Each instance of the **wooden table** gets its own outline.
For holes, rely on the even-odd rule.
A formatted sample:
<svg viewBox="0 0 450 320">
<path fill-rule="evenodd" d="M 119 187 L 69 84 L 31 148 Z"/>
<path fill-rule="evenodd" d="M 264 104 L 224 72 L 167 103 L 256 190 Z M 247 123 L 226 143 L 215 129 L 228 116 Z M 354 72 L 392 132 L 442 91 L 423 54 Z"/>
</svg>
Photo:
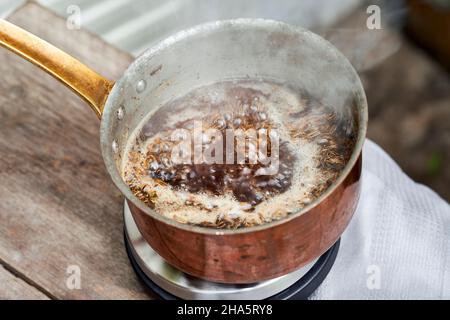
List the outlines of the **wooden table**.
<svg viewBox="0 0 450 320">
<path fill-rule="evenodd" d="M 130 265 L 124 248 L 122 212 L 123 198 L 110 180 L 103 163 L 99 143 L 99 121 L 87 105 L 64 86 L 41 70 L 0 47 L 0 299 L 22 298 L 51 299 L 144 299 L 150 297 L 138 280 Z M 114 48 L 85 30 L 68 30 L 65 20 L 34 3 L 28 3 L 11 15 L 8 20 L 26 29 L 71 54 L 108 78 L 117 79 L 132 60 L 131 56 Z M 81 289 L 71 289 L 68 285 L 68 266 L 78 266 L 81 273 Z"/>
</svg>

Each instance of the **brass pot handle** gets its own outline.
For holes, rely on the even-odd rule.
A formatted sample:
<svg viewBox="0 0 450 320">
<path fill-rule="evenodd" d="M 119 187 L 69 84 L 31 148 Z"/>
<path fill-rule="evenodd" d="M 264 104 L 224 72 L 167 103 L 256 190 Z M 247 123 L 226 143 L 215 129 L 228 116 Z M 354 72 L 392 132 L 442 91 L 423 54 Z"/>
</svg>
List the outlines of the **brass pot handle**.
<svg viewBox="0 0 450 320">
<path fill-rule="evenodd" d="M 86 100 L 99 118 L 101 117 L 106 99 L 110 91 L 115 83 L 103 77 L 80 62 L 71 56 L 36 36 L 0 18 L 0 45 L 23 57 L 38 66 L 70 88 L 85 100 Z"/>
</svg>

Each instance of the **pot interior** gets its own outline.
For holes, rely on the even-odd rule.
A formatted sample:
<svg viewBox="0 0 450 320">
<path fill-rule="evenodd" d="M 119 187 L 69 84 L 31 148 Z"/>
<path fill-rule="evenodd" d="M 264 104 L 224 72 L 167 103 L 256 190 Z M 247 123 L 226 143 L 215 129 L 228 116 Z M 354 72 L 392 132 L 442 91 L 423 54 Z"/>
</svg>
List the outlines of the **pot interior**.
<svg viewBox="0 0 450 320">
<path fill-rule="evenodd" d="M 138 200 L 122 180 L 120 172 L 127 144 L 130 138 L 143 121 L 167 103 L 187 94 L 196 88 L 220 82 L 241 79 L 276 82 L 307 93 L 324 104 L 333 108 L 348 138 L 354 140 L 353 153 L 341 175 L 333 184 L 338 184 L 351 168 L 360 152 L 365 135 L 367 116 L 367 108 L 364 92 L 357 74 L 346 59 L 330 44 L 318 36 L 306 30 L 274 21 L 247 19 L 221 21 L 198 26 L 170 37 L 144 53 L 133 62 L 123 76 L 115 85 L 107 101 L 101 124 L 101 146 L 107 168 L 112 178 L 123 194 L 140 208 L 158 219 L 164 219 Z M 183 228 L 190 227 L 167 220 Z"/>
</svg>

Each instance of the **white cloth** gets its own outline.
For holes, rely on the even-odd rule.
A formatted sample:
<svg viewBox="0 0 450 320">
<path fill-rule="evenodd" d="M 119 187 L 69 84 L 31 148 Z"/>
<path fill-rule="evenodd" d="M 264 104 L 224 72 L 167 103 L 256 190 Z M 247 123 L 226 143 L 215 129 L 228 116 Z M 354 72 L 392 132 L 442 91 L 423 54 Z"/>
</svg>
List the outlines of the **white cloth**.
<svg viewBox="0 0 450 320">
<path fill-rule="evenodd" d="M 363 174 L 361 198 L 354 216 L 351 222 L 341 238 L 341 246 L 335 263 L 326 279 L 310 299 L 450 299 L 450 205 L 427 187 L 412 181 L 380 147 L 368 139 L 363 150 Z"/>
</svg>

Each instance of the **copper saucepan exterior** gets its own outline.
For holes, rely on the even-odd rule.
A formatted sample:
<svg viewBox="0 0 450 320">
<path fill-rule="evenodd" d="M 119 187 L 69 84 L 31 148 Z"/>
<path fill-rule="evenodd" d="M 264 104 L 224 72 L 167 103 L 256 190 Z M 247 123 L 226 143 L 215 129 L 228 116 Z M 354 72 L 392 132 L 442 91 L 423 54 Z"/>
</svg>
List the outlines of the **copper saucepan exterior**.
<svg viewBox="0 0 450 320">
<path fill-rule="evenodd" d="M 0 44 L 29 60 L 57 78 L 86 100 L 101 120 L 101 148 L 106 167 L 113 181 L 125 197 L 139 230 L 150 245 L 170 264 L 191 275 L 208 280 L 226 283 L 251 283 L 284 275 L 305 265 L 320 256 L 338 240 L 348 224 L 357 206 L 361 184 L 361 153 L 367 126 L 367 103 L 359 77 L 346 58 L 324 39 L 304 29 L 273 21 L 257 19 L 239 19 L 205 24 L 175 34 L 145 52 L 132 63 L 122 77 L 115 83 L 106 79 L 55 47 L 4 20 L 0 20 Z M 283 219 L 262 225 L 234 230 L 221 230 L 183 224 L 163 217 L 137 199 L 124 182 L 120 174 L 122 160 L 128 138 L 146 115 L 154 111 L 166 102 L 189 92 L 194 88 L 223 80 L 244 78 L 277 80 L 298 88 L 303 88 L 329 105 L 333 106 L 342 119 L 346 119 L 353 126 L 356 136 L 355 147 L 348 163 L 339 178 L 317 199 Z"/>
</svg>

